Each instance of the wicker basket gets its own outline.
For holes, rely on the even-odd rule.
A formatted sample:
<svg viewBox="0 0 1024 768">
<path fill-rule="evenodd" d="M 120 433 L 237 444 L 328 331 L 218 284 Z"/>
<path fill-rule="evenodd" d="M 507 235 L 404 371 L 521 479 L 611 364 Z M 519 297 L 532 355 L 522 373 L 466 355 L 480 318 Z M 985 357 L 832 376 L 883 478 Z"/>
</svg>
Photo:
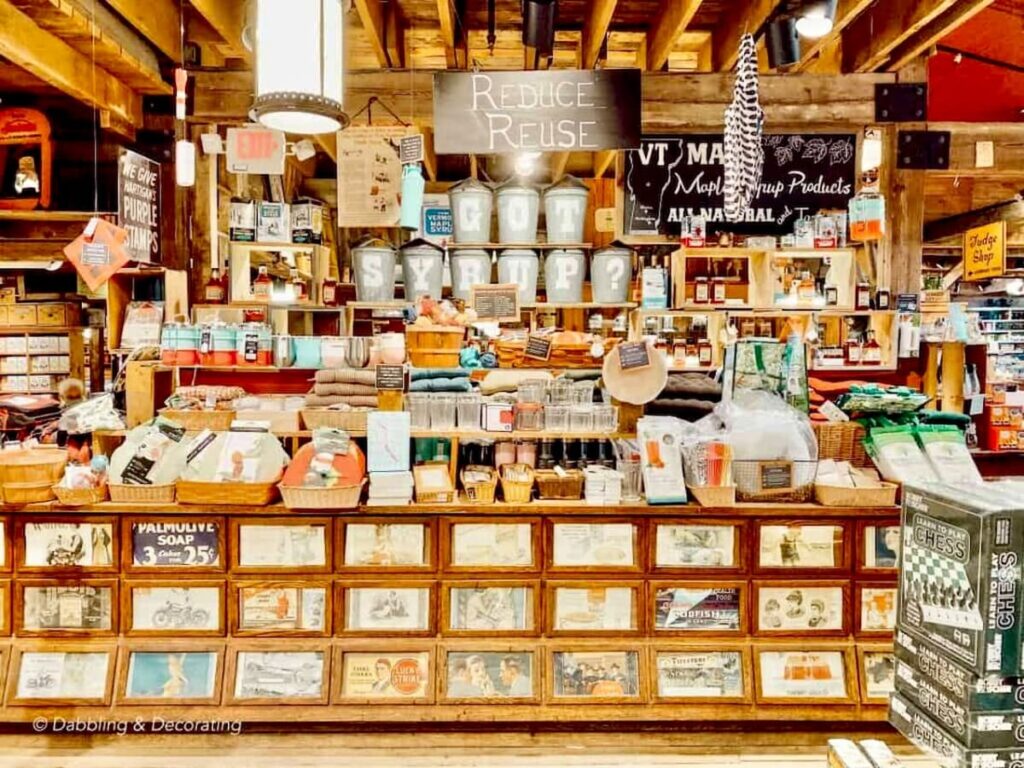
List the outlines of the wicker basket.
<svg viewBox="0 0 1024 768">
<path fill-rule="evenodd" d="M 459 359 L 466 328 L 445 326 L 421 326 L 411 325 L 406 328 L 406 346 L 410 363 L 416 368 L 458 368 Z"/>
<path fill-rule="evenodd" d="M 53 487 L 53 491 L 61 505 L 71 507 L 87 506 L 105 501 L 107 497 L 107 488 L 106 484 L 93 488 L 69 488 L 58 484 Z"/>
<path fill-rule="evenodd" d="M 741 460 L 733 462 L 733 473 L 737 500 L 741 502 L 768 502 L 803 503 L 811 501 L 814 495 L 814 484 L 817 468 L 817 461 L 768 461 Z"/>
<path fill-rule="evenodd" d="M 900 487 L 896 484 L 883 482 L 881 488 L 856 488 L 821 485 L 815 485 L 815 500 L 824 506 L 863 507 L 892 507 L 896 502 L 897 491 Z"/>
<path fill-rule="evenodd" d="M 535 474 L 533 468 L 525 464 L 507 464 L 501 467 L 501 483 L 503 496 L 506 503 L 523 504 L 530 502 L 535 479 Z M 512 479 L 510 478 L 524 476 L 525 480 Z"/>
<path fill-rule="evenodd" d="M 866 431 L 862 424 L 855 421 L 846 422 L 814 422 L 813 426 L 815 435 L 818 442 L 818 451 L 819 459 L 829 459 L 848 462 L 854 466 L 861 467 L 872 466 L 872 462 L 867 455 L 864 446 Z"/>
<path fill-rule="evenodd" d="M 55 498 L 52 487 L 61 481 L 67 460 L 67 451 L 56 448 L 34 448 L 23 450 L 0 451 L 0 491 L 3 503 L 10 505 L 21 505 L 49 501 Z"/>
<path fill-rule="evenodd" d="M 368 416 L 371 409 L 346 411 L 317 408 L 306 408 L 301 411 L 303 424 L 307 430 L 311 430 L 319 428 L 330 428 L 341 429 L 351 433 L 356 432 L 366 432 Z"/>
<path fill-rule="evenodd" d="M 175 422 L 187 431 L 201 431 L 207 429 L 214 431 L 228 431 L 236 417 L 236 412 L 232 410 L 176 410 L 164 408 L 159 411 L 160 416 Z"/>
<path fill-rule="evenodd" d="M 278 486 L 286 508 L 293 510 L 352 509 L 358 506 L 365 481 L 355 485 L 336 486 L 331 488 L 305 487 L 286 486 L 282 484 Z"/>
<path fill-rule="evenodd" d="M 490 467 L 477 465 L 469 465 L 461 471 L 460 476 L 465 493 L 466 502 L 480 504 L 493 504 L 495 500 L 498 477 L 496 470 Z M 489 479 L 480 481 L 467 480 L 468 472 L 481 473 L 486 473 Z"/>
<path fill-rule="evenodd" d="M 266 506 L 274 502 L 278 497 L 277 479 L 273 482 L 265 483 L 207 482 L 181 480 L 176 481 L 178 503 L 193 504 L 245 506 Z"/>
<path fill-rule="evenodd" d="M 110 482 L 108 486 L 111 501 L 122 503 L 172 504 L 175 500 L 176 488 L 174 484 L 153 484 L 149 485 L 116 483 Z"/>
<path fill-rule="evenodd" d="M 544 500 L 578 500 L 582 498 L 584 487 L 584 473 L 578 470 L 567 470 L 564 475 L 551 470 L 537 470 L 535 475 L 538 492 L 538 498 Z"/>
<path fill-rule="evenodd" d="M 500 368 L 589 369 L 601 367 L 602 359 L 594 359 L 591 350 L 591 344 L 556 344 L 552 346 L 550 358 L 547 360 L 525 357 L 526 341 L 505 341 L 497 340 L 494 346 Z M 604 345 L 606 354 L 619 341 L 615 339 L 606 339 Z"/>
<path fill-rule="evenodd" d="M 690 492 L 696 500 L 700 506 L 715 508 L 735 506 L 736 500 L 736 490 L 735 486 L 730 485 L 728 486 L 687 486 Z"/>
</svg>

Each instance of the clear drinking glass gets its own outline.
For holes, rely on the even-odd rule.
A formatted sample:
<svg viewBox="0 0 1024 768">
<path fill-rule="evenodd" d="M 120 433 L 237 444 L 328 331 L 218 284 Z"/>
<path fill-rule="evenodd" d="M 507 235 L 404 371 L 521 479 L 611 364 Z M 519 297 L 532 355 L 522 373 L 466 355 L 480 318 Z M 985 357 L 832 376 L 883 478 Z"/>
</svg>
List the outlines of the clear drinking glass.
<svg viewBox="0 0 1024 768">
<path fill-rule="evenodd" d="M 554 380 L 549 383 L 547 389 L 549 402 L 554 405 L 571 405 L 573 401 L 573 382 L 563 377 Z"/>
<path fill-rule="evenodd" d="M 454 395 L 439 393 L 432 396 L 428 402 L 430 425 L 432 431 L 449 431 L 454 430 L 456 422 L 456 400 Z"/>
<path fill-rule="evenodd" d="M 481 426 L 482 396 L 478 393 L 463 393 L 457 395 L 456 399 L 457 407 L 457 423 L 460 430 L 479 430 Z"/>
<path fill-rule="evenodd" d="M 622 490 L 621 497 L 622 501 L 639 501 L 641 498 L 642 466 L 640 460 L 636 459 L 620 459 L 617 463 L 617 470 L 622 474 Z"/>
<path fill-rule="evenodd" d="M 542 379 L 528 379 L 519 383 L 517 390 L 517 401 L 524 403 L 544 403 L 547 386 L 547 381 Z"/>
<path fill-rule="evenodd" d="M 601 404 L 593 406 L 594 414 L 595 430 L 607 434 L 616 432 L 618 429 L 618 408 L 614 406 Z"/>
<path fill-rule="evenodd" d="M 545 407 L 545 430 L 551 432 L 564 432 L 569 431 L 570 411 L 570 406 L 563 404 L 551 404 Z"/>
<path fill-rule="evenodd" d="M 588 405 L 576 405 L 571 408 L 570 417 L 570 430 L 574 433 L 591 433 L 595 431 L 594 420 L 594 412 L 592 406 Z"/>
<path fill-rule="evenodd" d="M 408 393 L 405 398 L 406 408 L 410 412 L 411 428 L 414 430 L 429 430 L 431 427 L 431 421 L 430 396 L 426 393 Z"/>
<path fill-rule="evenodd" d="M 595 387 L 595 380 L 585 380 L 579 381 L 573 383 L 573 403 L 579 405 L 589 405 L 593 402 L 593 398 Z"/>
</svg>

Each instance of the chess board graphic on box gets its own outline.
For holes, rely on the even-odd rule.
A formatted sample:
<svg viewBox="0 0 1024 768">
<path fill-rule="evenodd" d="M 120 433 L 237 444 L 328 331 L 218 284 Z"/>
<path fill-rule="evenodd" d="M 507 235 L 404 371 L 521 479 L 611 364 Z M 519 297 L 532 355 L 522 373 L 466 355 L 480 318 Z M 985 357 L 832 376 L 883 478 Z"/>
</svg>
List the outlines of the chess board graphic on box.
<svg viewBox="0 0 1024 768">
<path fill-rule="evenodd" d="M 922 621 L 934 624 L 976 630 L 983 628 L 977 597 L 966 569 L 967 560 L 970 544 L 967 533 L 924 515 L 915 517 L 915 527 L 905 529 L 906 543 L 904 547 L 903 587 L 908 600 L 920 610 Z"/>
</svg>

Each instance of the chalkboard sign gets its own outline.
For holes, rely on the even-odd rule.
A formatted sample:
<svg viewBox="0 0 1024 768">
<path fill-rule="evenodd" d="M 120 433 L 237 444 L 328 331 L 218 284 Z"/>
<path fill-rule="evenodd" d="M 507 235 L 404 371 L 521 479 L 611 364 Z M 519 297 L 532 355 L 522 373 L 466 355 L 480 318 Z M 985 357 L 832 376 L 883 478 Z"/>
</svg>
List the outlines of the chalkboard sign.
<svg viewBox="0 0 1024 768">
<path fill-rule="evenodd" d="M 633 69 L 577 70 L 552 69 L 536 71 L 443 72 L 434 75 L 434 115 L 435 151 L 439 154 L 489 154 L 526 151 L 590 151 L 639 147 L 641 134 L 641 73 Z"/>
<path fill-rule="evenodd" d="M 694 134 L 685 136 L 645 137 L 639 149 L 625 153 L 625 194 L 623 231 L 627 235 L 658 235 L 679 236 L 684 217 L 699 216 L 705 219 L 707 234 L 713 237 L 723 231 L 745 234 L 781 235 L 792 232 L 795 220 L 802 215 L 812 215 L 823 209 L 846 209 L 855 192 L 856 164 L 856 136 L 852 134 L 771 134 L 763 137 L 764 165 L 759 190 L 743 222 L 726 222 L 724 215 L 724 143 L 721 134 Z"/>
<path fill-rule="evenodd" d="M 898 294 L 896 304 L 898 312 L 909 313 L 914 313 L 919 312 L 920 294 L 916 293 L 903 293 Z"/>
<path fill-rule="evenodd" d="M 376 389 L 380 391 L 394 391 L 403 392 L 406 388 L 406 375 L 405 366 L 401 365 L 378 365 L 375 370 L 376 372 Z"/>
<path fill-rule="evenodd" d="M 515 284 L 497 284 L 499 285 L 474 286 L 472 290 L 471 305 L 477 313 L 478 321 L 505 322 L 516 322 L 520 321 L 519 302 L 519 286 Z"/>
<path fill-rule="evenodd" d="M 550 359 L 552 348 L 552 339 L 548 336 L 541 336 L 531 335 L 528 338 L 524 353 L 524 357 L 545 361 Z"/>
<path fill-rule="evenodd" d="M 635 370 L 645 368 L 651 365 L 651 363 L 648 346 L 646 342 L 623 342 L 618 345 L 619 366 L 623 370 Z"/>
<path fill-rule="evenodd" d="M 777 462 L 761 463 L 760 468 L 760 486 L 762 490 L 790 490 L 793 486 L 793 462 Z"/>
<path fill-rule="evenodd" d="M 422 134 L 417 134 L 400 138 L 400 161 L 403 165 L 419 163 L 423 161 L 424 155 L 424 138 Z"/>
<path fill-rule="evenodd" d="M 119 159 L 118 192 L 119 225 L 128 232 L 124 247 L 132 260 L 146 263 L 159 261 L 160 251 L 160 164 L 137 153 L 122 148 Z"/>
<path fill-rule="evenodd" d="M 132 561 L 135 566 L 146 567 L 172 566 L 193 567 L 212 567 L 221 565 L 220 537 L 220 523 L 212 521 L 190 522 L 138 522 L 132 524 Z"/>
</svg>

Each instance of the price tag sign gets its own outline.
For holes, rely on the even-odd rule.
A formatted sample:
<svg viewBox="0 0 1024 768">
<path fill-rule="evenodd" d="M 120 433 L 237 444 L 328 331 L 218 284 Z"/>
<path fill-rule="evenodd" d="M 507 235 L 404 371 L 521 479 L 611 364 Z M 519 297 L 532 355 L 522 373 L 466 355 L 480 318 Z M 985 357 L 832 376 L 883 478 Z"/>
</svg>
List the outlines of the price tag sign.
<svg viewBox="0 0 1024 768">
<path fill-rule="evenodd" d="M 761 464 L 759 477 L 761 490 L 770 491 L 783 491 L 793 489 L 793 462 L 781 461 L 779 462 L 766 462 Z"/>
<path fill-rule="evenodd" d="M 519 300 L 519 286 L 515 284 L 490 285 L 472 286 L 471 306 L 477 311 L 478 321 L 507 322 L 516 322 L 520 321 Z"/>
<path fill-rule="evenodd" d="M 902 293 L 897 295 L 896 304 L 897 312 L 908 313 L 915 313 L 919 311 L 920 299 L 920 295 L 916 293 Z"/>
<path fill-rule="evenodd" d="M 642 369 L 650 366 L 651 364 L 649 349 L 646 342 L 623 342 L 618 345 L 618 352 L 620 369 L 624 371 Z"/>
<path fill-rule="evenodd" d="M 528 339 L 524 353 L 524 357 L 540 360 L 547 362 L 550 358 L 552 349 L 552 342 L 551 337 L 531 335 Z"/>
<path fill-rule="evenodd" d="M 391 391 L 404 392 L 406 389 L 406 368 L 402 365 L 378 365 L 375 370 L 376 376 L 376 388 L 380 391 Z"/>
<path fill-rule="evenodd" d="M 424 156 L 424 137 L 421 133 L 409 136 L 405 136 L 400 139 L 400 160 L 403 165 L 422 163 Z"/>
</svg>

